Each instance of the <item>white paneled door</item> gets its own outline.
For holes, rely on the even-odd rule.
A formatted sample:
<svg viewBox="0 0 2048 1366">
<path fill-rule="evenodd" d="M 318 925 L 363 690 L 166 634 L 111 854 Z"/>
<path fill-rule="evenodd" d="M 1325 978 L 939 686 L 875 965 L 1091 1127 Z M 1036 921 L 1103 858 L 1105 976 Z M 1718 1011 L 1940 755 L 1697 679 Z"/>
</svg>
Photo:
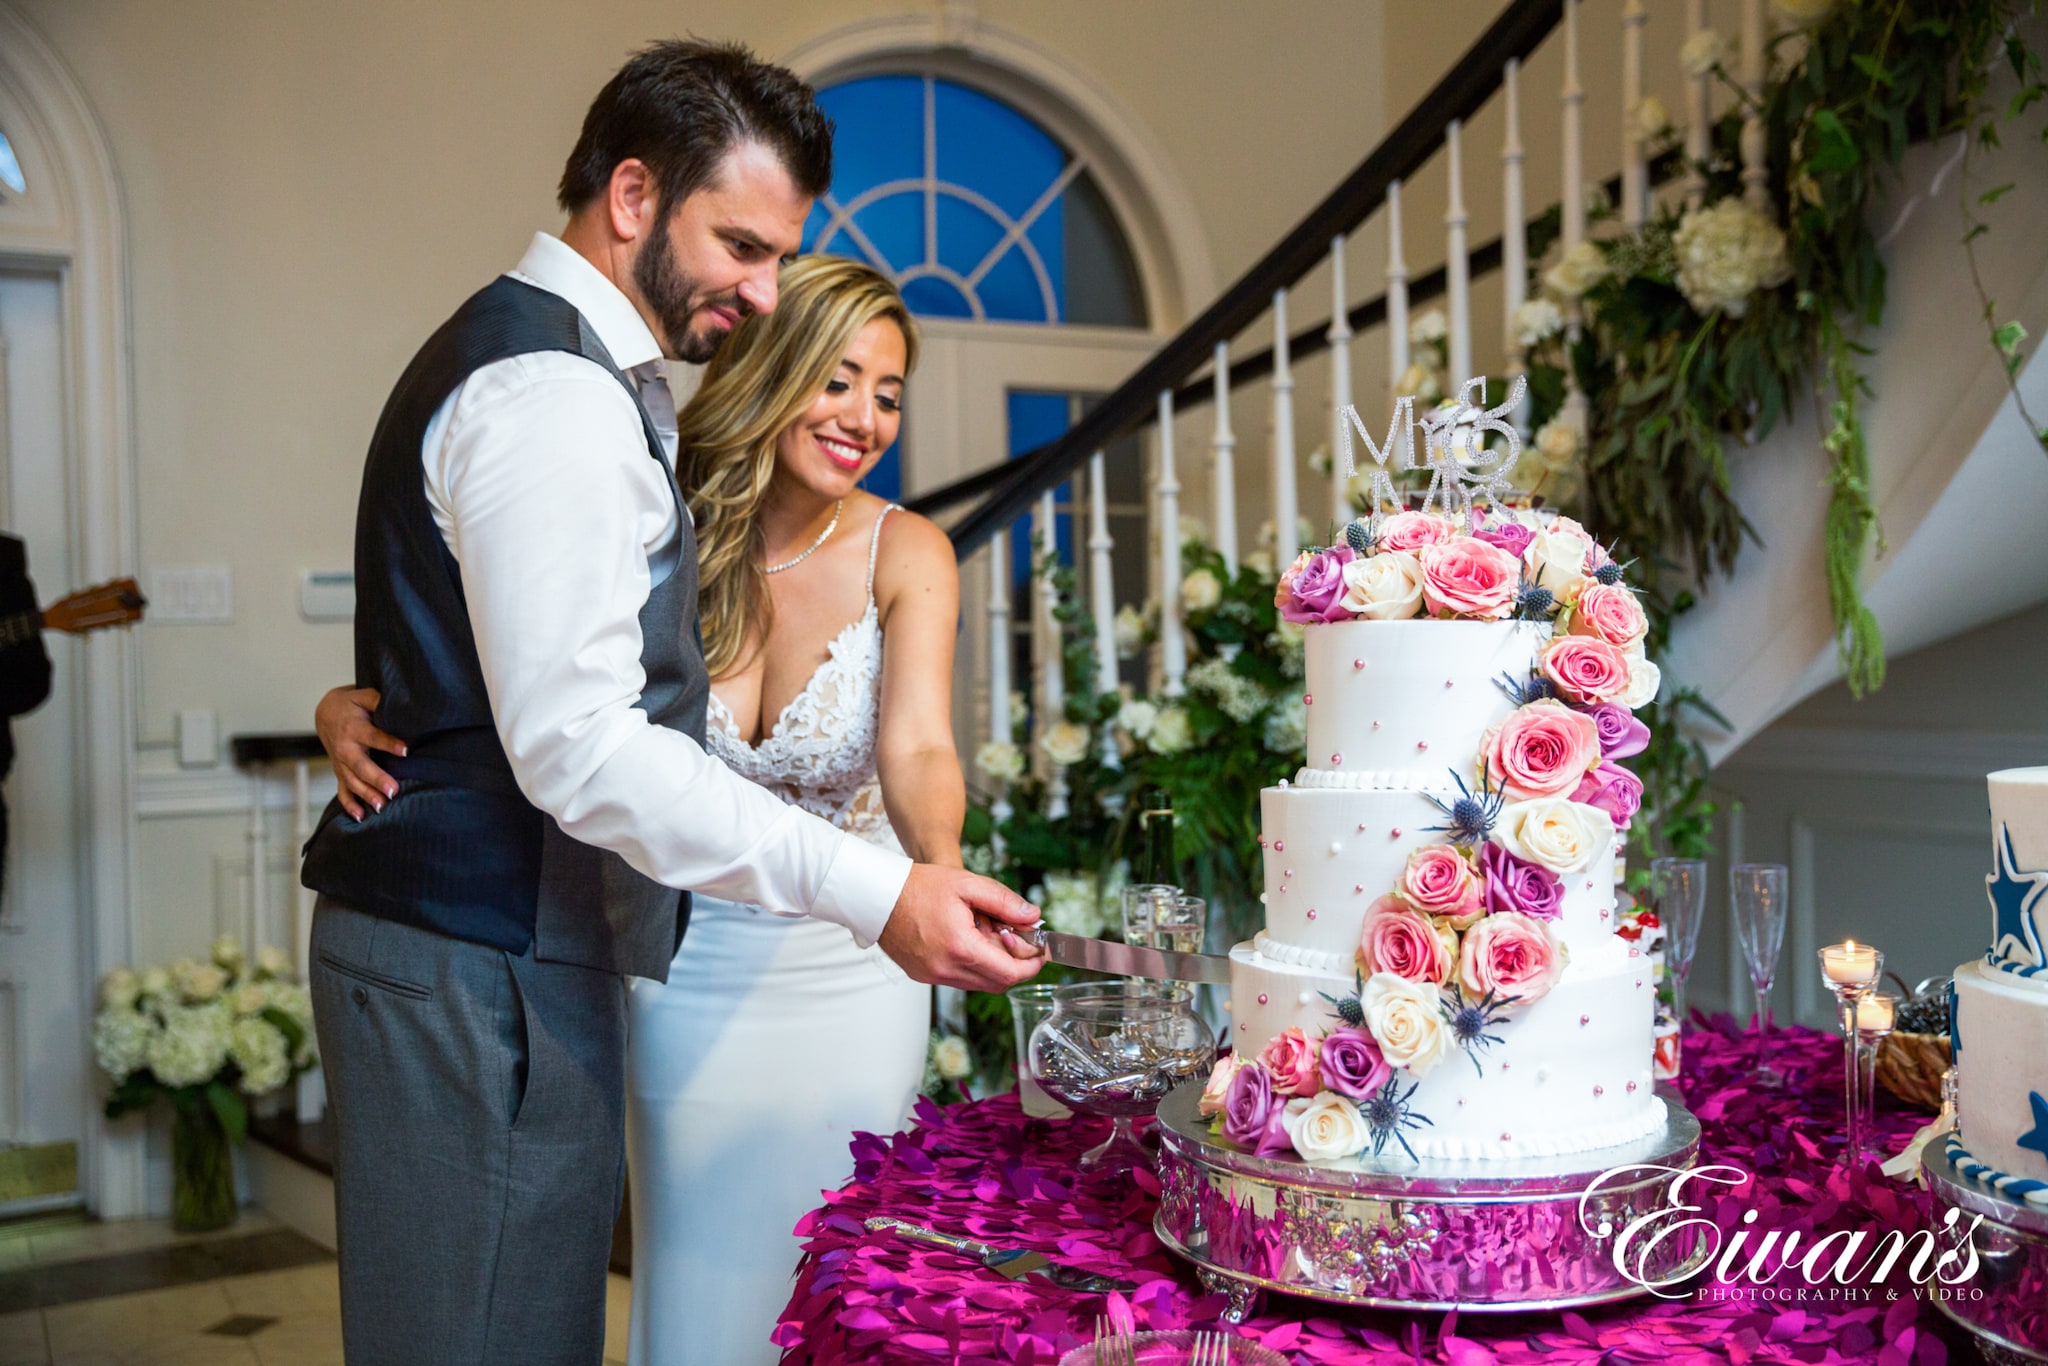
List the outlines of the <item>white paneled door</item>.
<svg viewBox="0 0 2048 1366">
<path fill-rule="evenodd" d="M 38 710 L 11 722 L 18 754 L 4 792 L 11 825 L 0 923 L 0 1142 L 37 1144 L 80 1140 L 95 1092 L 86 1042 L 91 1002 L 88 970 L 82 960 L 80 795 L 75 765 L 78 674 L 75 639 L 54 634 L 46 641 L 55 668 L 51 696 Z M 64 323 L 60 280 L 53 274 L 11 272 L 0 266 L 0 529 L 24 539 L 37 594 L 44 604 L 82 585 L 70 581 L 72 515 L 67 484 Z"/>
</svg>

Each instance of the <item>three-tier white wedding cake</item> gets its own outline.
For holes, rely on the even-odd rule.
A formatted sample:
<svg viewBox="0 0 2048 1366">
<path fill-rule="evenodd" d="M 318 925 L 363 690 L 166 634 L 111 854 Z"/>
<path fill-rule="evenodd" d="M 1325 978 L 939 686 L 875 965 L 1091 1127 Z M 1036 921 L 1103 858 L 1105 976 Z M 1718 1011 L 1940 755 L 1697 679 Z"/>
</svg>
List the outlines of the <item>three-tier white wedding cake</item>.
<svg viewBox="0 0 2048 1366">
<path fill-rule="evenodd" d="M 1471 1160 L 1570 1153 L 1624 1143 L 1660 1129 L 1665 1112 L 1652 1087 L 1654 984 L 1650 963 L 1617 929 L 1615 850 L 1640 801 L 1641 785 L 1619 761 L 1642 751 L 1650 734 L 1632 712 L 1655 697 L 1658 676 L 1642 652 L 1646 618 L 1615 563 L 1570 520 L 1494 511 L 1455 519 L 1410 511 L 1348 528 L 1347 543 L 1304 555 L 1281 579 L 1280 611 L 1305 626 L 1308 766 L 1262 795 L 1265 929 L 1231 951 L 1231 1056 L 1220 1063 L 1203 1102 L 1228 1138 L 1259 1151 L 1325 1161 L 1368 1154 Z"/>
</svg>

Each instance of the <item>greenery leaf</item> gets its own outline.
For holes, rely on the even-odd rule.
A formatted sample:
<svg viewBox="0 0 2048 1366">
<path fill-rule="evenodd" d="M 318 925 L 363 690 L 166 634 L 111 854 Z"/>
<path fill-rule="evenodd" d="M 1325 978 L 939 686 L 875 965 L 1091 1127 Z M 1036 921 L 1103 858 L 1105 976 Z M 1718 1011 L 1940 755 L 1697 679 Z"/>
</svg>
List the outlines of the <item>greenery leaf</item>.
<svg viewBox="0 0 2048 1366">
<path fill-rule="evenodd" d="M 248 1124 L 248 1112 L 245 1100 L 236 1090 L 222 1082 L 214 1081 L 205 1086 L 205 1098 L 231 1143 L 238 1145 L 245 1140 Z"/>
</svg>

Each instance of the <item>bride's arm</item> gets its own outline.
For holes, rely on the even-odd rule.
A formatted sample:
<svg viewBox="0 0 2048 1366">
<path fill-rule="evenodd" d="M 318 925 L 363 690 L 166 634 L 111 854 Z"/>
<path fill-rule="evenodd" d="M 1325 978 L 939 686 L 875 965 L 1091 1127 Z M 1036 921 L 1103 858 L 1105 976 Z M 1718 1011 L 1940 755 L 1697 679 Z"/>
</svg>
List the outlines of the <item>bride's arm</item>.
<svg viewBox="0 0 2048 1366">
<path fill-rule="evenodd" d="M 950 541 L 937 526 L 916 514 L 900 511 L 890 514 L 882 532 L 875 587 L 883 629 L 883 667 L 877 762 L 884 805 L 897 838 L 916 861 L 962 867 L 960 837 L 966 802 L 965 787 L 951 727 L 954 646 L 958 623 L 958 572 Z"/>
</svg>

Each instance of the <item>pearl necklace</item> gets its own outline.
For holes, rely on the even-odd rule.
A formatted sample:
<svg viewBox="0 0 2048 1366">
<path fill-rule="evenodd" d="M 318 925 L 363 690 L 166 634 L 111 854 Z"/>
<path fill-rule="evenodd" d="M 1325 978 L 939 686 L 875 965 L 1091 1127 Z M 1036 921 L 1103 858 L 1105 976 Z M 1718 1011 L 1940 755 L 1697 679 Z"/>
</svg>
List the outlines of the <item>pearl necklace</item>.
<svg viewBox="0 0 2048 1366">
<path fill-rule="evenodd" d="M 815 553 L 829 538 L 839 523 L 844 501 L 843 496 L 835 506 L 833 517 L 818 538 L 806 549 L 793 558 L 781 564 L 764 566 L 764 573 L 773 575 L 794 568 Z"/>
</svg>

